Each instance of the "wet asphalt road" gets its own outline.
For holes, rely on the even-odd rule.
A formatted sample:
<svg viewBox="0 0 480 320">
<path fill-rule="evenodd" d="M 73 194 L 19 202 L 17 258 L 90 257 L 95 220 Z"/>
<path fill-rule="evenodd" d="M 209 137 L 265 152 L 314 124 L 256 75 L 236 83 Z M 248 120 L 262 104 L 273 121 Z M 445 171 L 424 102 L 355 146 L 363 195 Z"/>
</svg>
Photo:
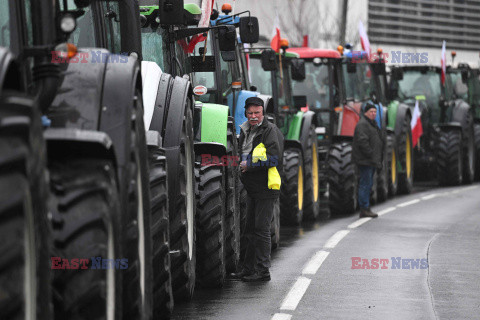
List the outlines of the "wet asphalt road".
<svg viewBox="0 0 480 320">
<path fill-rule="evenodd" d="M 437 188 L 430 184 L 417 185 L 411 195 L 398 197 L 373 207 L 373 211 L 385 213 L 377 219 L 358 219 L 358 215 L 338 218 L 303 228 L 282 228 L 280 247 L 272 255 L 271 281 L 266 283 L 227 282 L 222 290 L 196 290 L 192 301 L 176 305 L 172 319 L 207 319 L 211 320 L 270 319 L 276 320 L 307 319 L 480 319 L 480 185 L 464 186 L 453 188 Z M 352 269 L 352 256 L 364 259 L 389 259 L 384 264 L 386 269 Z M 406 269 L 407 265 L 394 269 L 392 258 L 399 259 L 424 259 L 424 268 Z M 367 267 L 362 260 L 358 265 Z"/>
</svg>

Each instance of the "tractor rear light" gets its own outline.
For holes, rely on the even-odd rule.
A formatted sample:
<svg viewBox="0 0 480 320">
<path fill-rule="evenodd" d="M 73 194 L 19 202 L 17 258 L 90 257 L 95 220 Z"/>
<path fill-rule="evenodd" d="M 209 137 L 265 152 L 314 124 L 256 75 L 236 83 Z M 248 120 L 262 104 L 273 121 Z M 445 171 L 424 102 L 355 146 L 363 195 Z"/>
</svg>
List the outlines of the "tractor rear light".
<svg viewBox="0 0 480 320">
<path fill-rule="evenodd" d="M 343 112 L 343 107 L 339 106 L 341 107 L 337 107 L 333 110 L 335 110 L 335 112 L 339 113 Z"/>
<path fill-rule="evenodd" d="M 240 82 L 232 82 L 232 89 L 241 89 L 242 85 L 242 83 Z"/>
<path fill-rule="evenodd" d="M 286 105 L 282 107 L 282 110 L 288 111 L 290 109 L 288 105 L 287 107 Z"/>
<path fill-rule="evenodd" d="M 58 55 L 64 58 L 70 59 L 74 57 L 78 53 L 78 49 L 74 44 L 68 43 L 62 43 L 55 47 L 55 51 L 57 54 Z"/>
</svg>

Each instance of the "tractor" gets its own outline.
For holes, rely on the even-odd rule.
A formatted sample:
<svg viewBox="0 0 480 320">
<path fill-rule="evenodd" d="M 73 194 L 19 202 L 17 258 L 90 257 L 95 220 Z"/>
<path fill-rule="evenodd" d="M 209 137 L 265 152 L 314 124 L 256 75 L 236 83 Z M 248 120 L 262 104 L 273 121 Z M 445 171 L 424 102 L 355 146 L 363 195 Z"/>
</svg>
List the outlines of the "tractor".
<svg viewBox="0 0 480 320">
<path fill-rule="evenodd" d="M 392 66 L 391 71 L 391 77 L 389 86 L 390 92 L 390 100 L 403 102 L 409 106 L 412 113 L 417 102 L 421 113 L 421 121 L 423 129 L 423 133 L 414 151 L 414 165 L 417 179 L 430 179 L 435 177 L 440 185 L 458 185 L 462 183 L 470 183 L 474 180 L 475 170 L 474 112 L 472 107 L 455 93 L 451 73 L 447 72 L 442 84 L 442 71 L 440 67 L 432 66 Z"/>
<path fill-rule="evenodd" d="M 285 137 L 283 169 L 283 181 L 280 200 L 281 206 L 280 212 L 281 216 L 281 223 L 287 225 L 297 225 L 304 221 L 314 221 L 318 219 L 329 219 L 329 210 L 323 206 L 328 202 L 321 199 L 319 175 L 318 147 L 315 131 L 317 124 L 315 114 L 310 111 L 303 111 L 294 104 L 295 99 L 301 101 L 302 97 L 293 97 L 292 92 L 292 79 L 299 81 L 305 79 L 305 68 L 304 61 L 298 58 L 298 54 L 287 52 L 288 40 L 282 39 L 282 52 L 276 53 L 270 49 L 252 48 L 248 50 L 252 83 L 263 91 L 273 96 L 273 112 L 278 126 Z"/>
<path fill-rule="evenodd" d="M 150 194 L 148 184 L 147 154 L 141 95 L 140 65 L 136 54 L 119 56 L 99 48 L 112 34 L 91 23 L 95 16 L 103 18 L 96 21 L 111 25 L 115 21 L 124 21 L 133 3 L 125 1 L 115 2 L 116 13 L 108 7 L 113 5 L 107 2 L 38 0 L 34 1 L 3 1 L 1 5 L 2 45 L 12 50 L 1 49 L 1 155 L 9 155 L 0 161 L 3 174 L 1 179 L 2 201 L 2 215 L 10 217 L 1 226 L 3 235 L 12 232 L 13 243 L 6 243 L 7 250 L 13 253 L 12 257 L 23 255 L 24 268 L 12 263 L 15 268 L 2 268 L 2 286 L 10 292 L 2 296 L 0 317 L 4 319 L 17 318 L 66 319 L 80 317 L 99 319 L 145 319 L 151 317 L 152 299 L 152 240 L 159 235 L 151 233 Z M 137 52 L 134 43 L 125 43 L 125 52 Z M 128 267 L 123 270 L 119 269 L 119 258 L 127 259 Z M 77 271 L 79 259 L 83 259 L 88 270 Z M 128 23 L 139 24 L 138 15 Z M 18 234 L 23 235 L 23 241 L 19 241 Z M 111 267 L 103 267 L 105 262 Z"/>
</svg>

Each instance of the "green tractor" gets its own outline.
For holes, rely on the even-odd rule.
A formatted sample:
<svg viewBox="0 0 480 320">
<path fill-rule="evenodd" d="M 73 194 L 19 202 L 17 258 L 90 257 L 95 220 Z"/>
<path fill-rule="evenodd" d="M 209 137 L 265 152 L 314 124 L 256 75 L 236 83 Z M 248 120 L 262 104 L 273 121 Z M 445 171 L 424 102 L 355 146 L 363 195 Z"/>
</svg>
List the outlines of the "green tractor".
<svg viewBox="0 0 480 320">
<path fill-rule="evenodd" d="M 2 49 L 2 103 L 1 154 L 10 156 L 2 159 L 2 172 L 14 173 L 15 180 L 6 185 L 10 175 L 1 178 L 2 194 L 8 197 L 8 192 L 16 190 L 4 212 L 8 214 L 7 223 L 0 226 L 2 234 L 21 231 L 24 242 L 6 243 L 14 256 L 22 254 L 25 267 L 2 269 L 1 280 L 9 294 L 1 296 L 1 319 L 20 318 L 35 319 L 37 310 L 41 319 L 65 319 L 79 317 L 99 319 L 146 319 L 151 317 L 152 299 L 152 240 L 160 235 L 151 232 L 150 194 L 148 184 L 147 154 L 141 95 L 140 65 L 136 54 L 119 56 L 102 49 L 78 49 L 67 42 L 70 38 L 78 47 L 99 48 L 114 34 L 91 23 L 97 16 L 106 25 L 119 20 L 139 26 L 139 17 L 126 14 L 133 9 L 131 2 L 121 1 L 117 3 L 80 1 L 3 1 L 1 10 L 2 45 L 10 48 L 13 56 Z M 124 52 L 138 52 L 134 43 L 125 43 Z M 80 259 L 85 259 L 83 267 L 91 269 L 78 271 Z M 45 176 L 49 177 L 50 195 L 45 187 Z M 47 221 L 44 209 L 46 204 L 50 213 Z M 52 245 L 48 241 L 50 228 Z M 54 274 L 50 282 L 50 268 Z M 112 8 L 118 9 L 113 17 Z"/>
<path fill-rule="evenodd" d="M 391 70 L 390 89 L 392 101 L 399 101 L 408 105 L 412 113 L 417 102 L 421 113 L 421 122 L 423 129 L 423 134 L 414 150 L 415 179 L 430 179 L 435 177 L 441 185 L 458 185 L 462 183 L 470 183 L 474 180 L 475 170 L 474 114 L 472 107 L 455 93 L 451 75 L 448 71 L 443 85 L 441 81 L 441 68 L 430 66 L 393 66 Z"/>
<path fill-rule="evenodd" d="M 302 111 L 298 106 L 305 97 L 299 96 L 294 97 L 292 93 L 292 80 L 302 81 L 305 77 L 305 70 L 304 61 L 298 58 L 298 54 L 286 52 L 285 48 L 289 45 L 285 43 L 284 49 L 278 54 L 269 49 L 249 49 L 250 72 L 253 84 L 263 92 L 273 96 L 273 107 L 271 111 L 275 117 L 277 124 L 285 138 L 283 168 L 283 178 L 280 201 L 281 207 L 280 212 L 282 225 L 297 225 L 304 221 L 314 221 L 318 219 L 328 219 L 330 214 L 324 198 L 322 202 L 322 194 L 320 188 L 318 152 L 317 140 L 315 130 L 317 123 L 314 112 Z"/>
</svg>

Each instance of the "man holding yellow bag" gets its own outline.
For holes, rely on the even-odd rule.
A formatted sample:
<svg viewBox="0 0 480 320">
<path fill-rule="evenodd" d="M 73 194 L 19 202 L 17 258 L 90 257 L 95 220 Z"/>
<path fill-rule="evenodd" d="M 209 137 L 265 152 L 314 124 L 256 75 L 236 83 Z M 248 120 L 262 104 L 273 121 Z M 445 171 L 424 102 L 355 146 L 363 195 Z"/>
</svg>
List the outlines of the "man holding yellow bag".
<svg viewBox="0 0 480 320">
<path fill-rule="evenodd" d="M 281 166 L 282 147 L 279 142 L 280 135 L 277 127 L 264 118 L 264 101 L 257 97 L 249 97 L 245 103 L 245 113 L 248 120 L 240 126 L 241 130 L 239 141 L 241 160 L 240 166 L 241 174 L 241 180 L 247 192 L 247 213 L 245 230 L 246 244 L 246 251 L 240 272 L 232 274 L 232 278 L 248 282 L 267 281 L 271 280 L 269 270 L 270 266 L 271 236 L 270 230 L 274 203 L 280 194 L 281 179 L 279 173 Z"/>
</svg>

